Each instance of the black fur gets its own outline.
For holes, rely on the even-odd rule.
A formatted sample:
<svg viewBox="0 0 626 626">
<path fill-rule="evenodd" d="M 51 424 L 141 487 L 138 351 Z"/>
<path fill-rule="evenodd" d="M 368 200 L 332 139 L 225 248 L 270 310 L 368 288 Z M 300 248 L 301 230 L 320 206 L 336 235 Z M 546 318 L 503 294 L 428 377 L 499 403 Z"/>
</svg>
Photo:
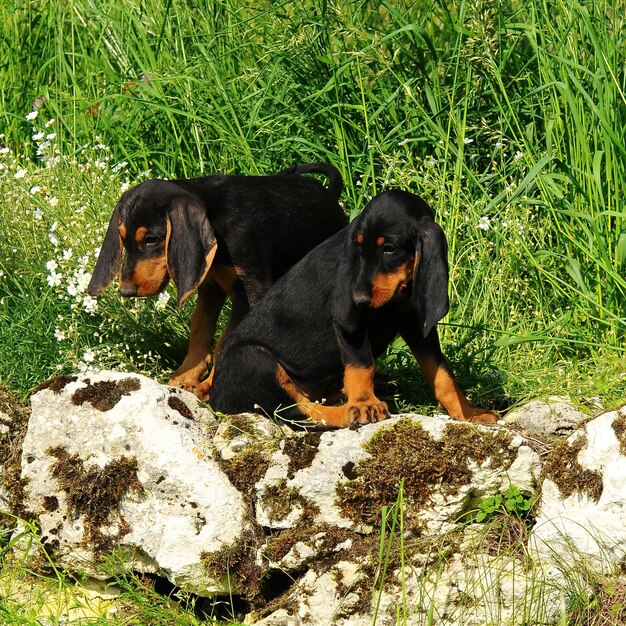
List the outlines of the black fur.
<svg viewBox="0 0 626 626">
<path fill-rule="evenodd" d="M 449 310 L 447 248 L 443 231 L 434 221 L 431 209 L 422 199 L 410 193 L 396 190 L 382 193 L 373 199 L 353 222 L 314 249 L 278 281 L 225 343 L 215 373 L 211 403 L 213 409 L 226 413 L 253 411 L 258 405 L 268 416 L 278 412 L 283 419 L 300 421 L 307 417 L 277 380 L 277 367 L 282 367 L 297 388 L 312 401 L 337 400 L 341 394 L 346 365 L 367 371 L 398 333 L 403 337 L 416 355 L 424 355 L 439 367 L 446 368 L 435 325 Z M 405 267 L 411 271 L 383 305 L 374 307 L 374 286 L 380 278 L 402 272 Z"/>
<path fill-rule="evenodd" d="M 148 180 L 124 193 L 115 208 L 88 289 L 91 295 L 101 294 L 120 271 L 120 294 L 127 296 L 151 296 L 164 289 L 170 277 L 176 283 L 179 305 L 197 288 L 203 310 L 213 307 L 209 315 L 216 318 L 226 293 L 233 299 L 229 329 L 233 328 L 279 277 L 316 245 L 346 225 L 347 220 L 338 200 L 342 185 L 340 172 L 330 165 L 314 163 L 299 165 L 270 176 L 215 175 L 194 179 Z M 201 376 L 202 363 L 189 361 L 193 347 L 190 343 L 189 356 L 174 377 L 193 367 L 195 377 Z M 142 285 L 138 277 L 147 273 L 154 266 L 164 275 Z M 300 175 L 304 173 L 318 173 L 329 177 L 328 189 L 313 178 Z M 172 382 L 190 388 L 195 386 L 195 381 L 188 377 Z M 194 318 L 199 316 L 192 317 L 192 337 L 201 337 L 200 329 L 194 327 Z M 202 336 L 203 345 L 211 340 Z M 214 328 L 206 331 L 212 335 Z"/>
</svg>

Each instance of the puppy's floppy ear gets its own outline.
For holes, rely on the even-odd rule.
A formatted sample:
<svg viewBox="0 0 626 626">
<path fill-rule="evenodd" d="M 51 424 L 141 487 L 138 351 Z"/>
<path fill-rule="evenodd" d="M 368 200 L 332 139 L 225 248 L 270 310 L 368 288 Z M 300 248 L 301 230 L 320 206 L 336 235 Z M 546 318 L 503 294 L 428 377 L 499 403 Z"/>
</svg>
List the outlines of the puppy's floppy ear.
<svg viewBox="0 0 626 626">
<path fill-rule="evenodd" d="M 217 244 L 215 235 L 207 216 L 204 204 L 193 196 L 186 194 L 177 196 L 171 202 L 168 213 L 167 262 L 167 268 L 170 275 L 177 287 L 179 307 L 204 279 L 210 267 L 217 250 Z"/>
<path fill-rule="evenodd" d="M 104 240 L 90 281 L 87 290 L 89 295 L 94 296 L 98 295 L 104 291 L 112 281 L 118 273 L 120 268 L 122 255 L 122 242 L 118 228 L 120 221 L 120 203 L 118 203 L 112 214 Z"/>
<path fill-rule="evenodd" d="M 424 217 L 417 221 L 417 229 L 414 236 L 416 247 L 416 263 L 413 276 L 412 295 L 412 304 L 417 313 L 423 337 L 427 337 L 436 323 L 446 315 L 449 310 L 447 244 L 444 232 L 438 224 L 428 217 Z"/>
</svg>

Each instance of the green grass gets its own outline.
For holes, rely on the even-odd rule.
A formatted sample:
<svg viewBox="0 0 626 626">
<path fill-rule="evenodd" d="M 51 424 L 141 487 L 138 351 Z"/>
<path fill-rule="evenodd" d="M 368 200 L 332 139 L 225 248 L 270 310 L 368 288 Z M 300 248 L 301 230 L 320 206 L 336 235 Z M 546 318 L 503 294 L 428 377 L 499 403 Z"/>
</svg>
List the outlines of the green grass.
<svg viewBox="0 0 626 626">
<path fill-rule="evenodd" d="M 69 9 L 57 0 L 0 6 L 0 82 L 3 86 L 0 120 L 10 152 L 2 157 L 3 212 L 0 218 L 0 320 L 7 329 L 0 344 L 0 380 L 22 395 L 58 368 L 75 369 L 88 348 L 97 351 L 93 364 L 138 369 L 165 379 L 185 350 L 186 311 L 155 310 L 153 304 L 120 302 L 112 290 L 100 302 L 93 316 L 62 295 L 68 284 L 49 288 L 46 264 L 71 246 L 74 257 L 63 266 L 66 273 L 91 270 L 102 233 L 125 180 L 133 184 L 149 175 L 188 176 L 216 171 L 263 173 L 300 161 L 326 159 L 339 167 L 347 183 L 342 201 L 353 217 L 375 193 L 392 186 L 416 191 L 433 205 L 450 243 L 452 310 L 441 329 L 446 352 L 473 399 L 502 409 L 535 395 L 601 396 L 608 405 L 625 399 L 624 346 L 626 323 L 626 223 L 624 207 L 626 104 L 623 84 L 624 12 L 620 3 L 508 2 L 495 7 L 489 2 L 445 4 L 437 2 L 333 4 L 297 1 L 272 4 L 156 2 L 147 10 L 139 1 L 98 3 L 79 0 Z M 431 399 L 402 345 L 382 359 L 381 368 L 400 388 L 395 394 L 397 408 L 430 405 Z M 32 135 L 56 133 L 48 148 Z M 39 115 L 33 122 L 25 119 L 36 100 Z M 57 247 L 47 239 L 56 222 Z M 34 183 L 43 187 L 39 194 L 28 193 Z M 13 178 L 20 168 L 28 170 L 24 178 Z M 35 209 L 43 211 L 43 220 L 33 220 Z M 67 338 L 55 340 L 57 327 Z"/>
<path fill-rule="evenodd" d="M 434 0 L 333 3 L 298 0 L 285 1 L 121 0 L 37 0 L 27 3 L 10 0 L 0 4 L 0 198 L 0 382 L 24 400 L 34 386 L 52 374 L 95 366 L 140 371 L 165 381 L 185 353 L 191 302 L 180 311 L 170 302 L 121 300 L 112 288 L 95 303 L 85 299 L 84 282 L 121 189 L 151 176 L 192 176 L 216 172 L 268 173 L 297 162 L 323 160 L 338 166 L 346 181 L 342 202 L 351 218 L 380 190 L 396 187 L 419 193 L 433 206 L 449 240 L 451 312 L 440 326 L 444 349 L 461 384 L 475 402 L 505 410 L 534 396 L 569 395 L 579 402 L 598 396 L 608 408 L 626 401 L 626 144 L 626 85 L 624 81 L 626 6 L 623 1 L 509 0 L 501 3 Z M 432 400 L 406 346 L 397 341 L 379 363 L 393 410 L 433 411 Z"/>
</svg>

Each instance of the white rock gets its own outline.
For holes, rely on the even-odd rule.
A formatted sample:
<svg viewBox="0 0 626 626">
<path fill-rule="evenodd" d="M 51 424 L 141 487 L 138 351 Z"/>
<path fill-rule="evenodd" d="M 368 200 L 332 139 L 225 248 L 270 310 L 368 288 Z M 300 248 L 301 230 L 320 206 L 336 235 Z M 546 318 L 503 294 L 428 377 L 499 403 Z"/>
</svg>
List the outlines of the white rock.
<svg viewBox="0 0 626 626">
<path fill-rule="evenodd" d="M 329 626 L 371 626 L 372 620 L 370 614 L 361 614 L 359 596 L 342 591 L 354 585 L 361 575 L 358 565 L 347 561 L 340 561 L 331 569 L 320 575 L 311 569 L 297 582 L 289 593 L 292 602 L 295 606 L 295 610 L 279 609 L 264 619 L 252 622 L 257 626 Z"/>
<path fill-rule="evenodd" d="M 284 436 L 281 428 L 268 418 L 249 413 L 245 413 L 220 423 L 213 439 L 213 444 L 223 460 L 229 461 L 253 444 L 261 442 L 264 448 L 271 451 L 277 447 L 279 440 Z"/>
<path fill-rule="evenodd" d="M 587 423 L 584 428 L 573 434 L 567 441 L 572 442 L 586 435 L 586 443 L 576 458 L 581 467 L 598 472 L 602 478 L 602 492 L 597 502 L 579 490 L 564 498 L 555 482 L 547 478 L 543 484 L 541 502 L 529 544 L 538 557 L 564 567 L 582 561 L 601 571 L 609 572 L 626 557 L 626 456 L 620 451 L 620 443 L 613 428 L 613 423 L 619 417 L 626 418 L 626 406 L 619 411 L 607 412 Z"/>
<path fill-rule="evenodd" d="M 554 397 L 544 401 L 534 400 L 519 408 L 508 413 L 504 419 L 505 423 L 510 425 L 514 424 L 526 430 L 533 435 L 540 436 L 551 435 L 566 436 L 572 433 L 584 419 L 588 419 L 588 415 L 572 406 L 565 398 Z"/>
<path fill-rule="evenodd" d="M 305 508 L 301 501 L 309 502 L 320 511 L 315 520 L 342 528 L 350 528 L 360 532 L 371 532 L 373 527 L 344 518 L 337 504 L 337 485 L 348 480 L 355 464 L 369 456 L 363 447 L 375 433 L 392 427 L 402 420 L 408 418 L 416 422 L 436 441 L 445 437 L 446 427 L 452 423 L 462 428 L 473 428 L 468 425 L 462 425 L 443 415 L 431 416 L 406 415 L 393 417 L 385 421 L 366 425 L 356 430 L 347 429 L 324 432 L 321 436 L 317 453 L 309 466 L 297 470 L 292 478 L 288 478 L 289 458 L 281 448 L 272 455 L 270 465 L 264 478 L 257 483 L 255 491 L 256 517 L 260 525 L 277 529 L 291 528 L 299 523 Z M 446 532 L 468 508 L 469 503 L 505 490 L 512 483 L 524 490 L 534 491 L 540 466 L 539 456 L 523 443 L 523 437 L 514 436 L 509 447 L 517 453 L 512 464 L 501 463 L 499 459 L 488 459 L 480 466 L 471 459 L 459 459 L 459 462 L 466 462 L 472 470 L 472 479 L 452 494 L 436 488 L 431 498 L 431 504 L 416 512 L 431 532 Z M 274 498 L 280 489 L 296 495 L 286 515 L 277 520 L 273 504 Z M 476 427 L 487 434 L 499 432 L 490 427 Z M 433 477 L 436 487 L 440 479 Z"/>
<path fill-rule="evenodd" d="M 118 570 L 134 569 L 166 576 L 175 586 L 204 595 L 229 591 L 227 581 L 215 579 L 204 570 L 201 560 L 202 553 L 216 553 L 235 545 L 250 526 L 245 503 L 212 458 L 209 445 L 214 419 L 211 413 L 199 407 L 195 395 L 162 385 L 146 377 L 108 372 L 80 376 L 59 392 L 44 389 L 32 397 L 32 414 L 23 447 L 22 474 L 27 481 L 25 506 L 38 516 L 42 535 L 53 547 L 56 564 L 71 571 L 83 571 L 95 577 L 102 576 L 88 531 L 85 511 L 72 511 L 66 493 L 52 472 L 60 453 L 50 454 L 55 448 L 67 457 L 75 455 L 82 461 L 83 480 L 90 470 L 102 469 L 121 459 L 137 459 L 136 477 L 142 490 L 129 488 L 113 506 L 108 520 L 99 531 L 118 547 Z M 77 405 L 75 393 L 91 389 L 95 397 L 106 395 L 102 385 L 109 385 L 109 391 L 134 379 L 141 388 L 122 396 L 107 410 L 98 410 L 88 401 Z"/>
</svg>

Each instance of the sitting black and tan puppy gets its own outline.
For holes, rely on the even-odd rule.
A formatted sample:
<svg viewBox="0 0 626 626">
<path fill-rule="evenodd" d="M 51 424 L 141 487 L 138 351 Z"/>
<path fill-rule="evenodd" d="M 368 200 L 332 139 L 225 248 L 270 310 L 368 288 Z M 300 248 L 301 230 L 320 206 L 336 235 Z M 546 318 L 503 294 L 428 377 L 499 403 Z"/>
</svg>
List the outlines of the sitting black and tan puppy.
<svg viewBox="0 0 626 626">
<path fill-rule="evenodd" d="M 195 391 L 198 396 L 206 398 L 210 391 L 211 349 L 218 317 L 227 295 L 232 299 L 232 312 L 223 336 L 234 328 L 280 276 L 315 246 L 346 225 L 347 220 L 338 200 L 342 187 L 341 175 L 336 168 L 323 163 L 299 165 L 270 176 L 215 175 L 187 180 L 148 180 L 123 194 L 114 211 L 88 289 L 90 295 L 98 295 L 109 285 L 120 271 L 119 290 L 124 297 L 146 297 L 160 293 L 171 278 L 177 286 L 179 305 L 194 291 L 198 290 L 198 300 L 192 318 L 188 353 L 179 369 L 173 375 L 169 383 Z M 329 178 L 328 189 L 313 178 L 302 176 L 303 173 L 321 173 Z"/>
<path fill-rule="evenodd" d="M 226 413 L 260 410 L 288 421 L 314 420 L 330 427 L 342 427 L 385 419 L 388 406 L 374 395 L 374 361 L 399 333 L 406 341 L 423 370 L 436 398 L 453 418 L 480 423 L 495 423 L 498 413 L 471 406 L 450 373 L 440 348 L 436 324 L 449 311 L 447 245 L 443 231 L 435 222 L 430 207 L 419 197 L 403 191 L 387 191 L 375 197 L 352 223 L 314 249 L 278 281 L 225 342 L 215 372 L 211 405 L 215 410 Z M 344 396 L 343 404 L 333 405 Z"/>
</svg>

